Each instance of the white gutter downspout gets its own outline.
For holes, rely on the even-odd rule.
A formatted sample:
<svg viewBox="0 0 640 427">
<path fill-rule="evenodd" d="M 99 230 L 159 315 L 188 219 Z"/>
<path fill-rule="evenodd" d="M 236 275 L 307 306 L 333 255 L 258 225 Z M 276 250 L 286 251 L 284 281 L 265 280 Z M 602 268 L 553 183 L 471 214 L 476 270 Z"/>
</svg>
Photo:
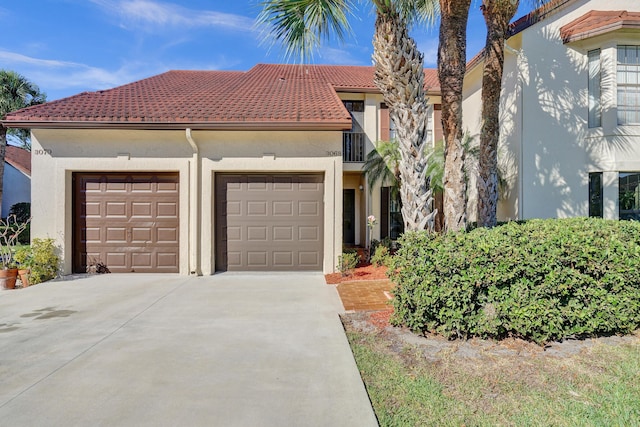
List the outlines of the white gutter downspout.
<svg viewBox="0 0 640 427">
<path fill-rule="evenodd" d="M 192 136 L 192 128 L 186 128 L 185 132 L 186 138 L 193 150 L 193 157 L 192 166 L 190 170 L 190 178 L 189 193 L 190 197 L 189 206 L 189 250 L 189 274 L 201 276 L 202 274 L 200 264 L 200 192 L 200 155 L 198 146 Z"/>
</svg>

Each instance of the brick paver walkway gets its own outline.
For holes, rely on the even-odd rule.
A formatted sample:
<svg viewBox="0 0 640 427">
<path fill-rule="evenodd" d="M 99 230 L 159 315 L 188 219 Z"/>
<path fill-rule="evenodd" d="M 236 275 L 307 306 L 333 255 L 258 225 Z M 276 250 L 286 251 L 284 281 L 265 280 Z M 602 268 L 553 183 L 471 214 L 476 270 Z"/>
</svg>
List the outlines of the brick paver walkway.
<svg viewBox="0 0 640 427">
<path fill-rule="evenodd" d="M 393 286 L 389 280 L 374 280 L 370 281 L 362 280 L 358 281 L 343 282 L 337 286 L 337 290 L 342 301 L 345 311 L 369 311 L 390 309 L 389 303 Z"/>
</svg>

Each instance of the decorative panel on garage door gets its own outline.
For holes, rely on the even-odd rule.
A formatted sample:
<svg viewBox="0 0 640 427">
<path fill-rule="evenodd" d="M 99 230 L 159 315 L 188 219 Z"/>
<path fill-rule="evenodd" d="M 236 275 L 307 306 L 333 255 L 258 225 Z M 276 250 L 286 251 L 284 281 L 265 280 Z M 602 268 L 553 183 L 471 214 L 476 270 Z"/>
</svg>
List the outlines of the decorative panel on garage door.
<svg viewBox="0 0 640 427">
<path fill-rule="evenodd" d="M 75 272 L 85 272 L 87 264 L 104 262 L 112 272 L 178 272 L 179 262 L 179 181 L 177 173 L 75 173 L 73 177 L 74 187 L 74 228 L 73 267 Z"/>
<path fill-rule="evenodd" d="M 216 262 L 217 270 L 244 271 L 322 270 L 323 256 L 323 199 L 324 195 L 323 176 L 319 174 L 275 174 L 271 175 L 253 174 L 247 175 L 221 174 L 216 176 Z"/>
</svg>

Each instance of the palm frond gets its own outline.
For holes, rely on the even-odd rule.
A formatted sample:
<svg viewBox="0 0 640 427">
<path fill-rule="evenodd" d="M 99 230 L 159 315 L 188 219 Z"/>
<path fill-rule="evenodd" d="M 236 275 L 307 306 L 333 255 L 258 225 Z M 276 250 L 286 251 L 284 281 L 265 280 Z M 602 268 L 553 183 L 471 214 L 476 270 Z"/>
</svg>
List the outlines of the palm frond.
<svg viewBox="0 0 640 427">
<path fill-rule="evenodd" d="M 4 119 L 8 113 L 23 108 L 39 104 L 46 100 L 46 95 L 40 92 L 38 86 L 32 83 L 25 77 L 13 71 L 5 70 L 0 70 L 0 118 Z"/>
<path fill-rule="evenodd" d="M 444 143 L 442 140 L 435 143 L 427 162 L 426 174 L 429 177 L 431 189 L 436 192 L 443 192 L 444 168 Z"/>
<path fill-rule="evenodd" d="M 394 189 L 400 186 L 399 177 L 398 165 L 400 161 L 400 154 L 398 142 L 393 140 L 391 141 L 379 141 L 376 145 L 376 149 L 368 153 L 363 166 L 363 170 L 365 173 L 370 191 L 372 191 L 374 187 L 377 183 L 388 184 Z"/>
<path fill-rule="evenodd" d="M 343 41 L 352 32 L 348 20 L 349 15 L 353 15 L 354 5 L 353 0 L 263 0 L 258 3 L 263 8 L 257 19 L 257 24 L 266 28 L 269 37 L 263 39 L 282 43 L 287 57 L 298 57 L 302 63 L 312 58 L 314 51 L 318 49 L 323 41 L 327 41 L 335 36 L 339 41 Z"/>
<path fill-rule="evenodd" d="M 402 17 L 407 20 L 407 22 L 414 25 L 419 24 L 424 24 L 428 26 L 434 26 L 440 14 L 440 5 L 438 0 L 396 0 L 397 7 Z"/>
</svg>

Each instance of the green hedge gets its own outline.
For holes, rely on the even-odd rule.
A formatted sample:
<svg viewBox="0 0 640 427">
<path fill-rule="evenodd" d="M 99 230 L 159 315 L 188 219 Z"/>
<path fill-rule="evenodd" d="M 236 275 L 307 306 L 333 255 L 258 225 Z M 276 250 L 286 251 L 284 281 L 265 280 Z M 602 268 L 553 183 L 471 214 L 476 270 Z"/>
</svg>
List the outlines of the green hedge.
<svg viewBox="0 0 640 427">
<path fill-rule="evenodd" d="M 640 327 L 640 222 L 616 221 L 588 218 L 532 220 L 521 223 L 512 222 L 492 229 L 482 228 L 467 232 L 438 235 L 423 233 L 406 233 L 400 241 L 401 248 L 393 259 L 391 278 L 396 283 L 393 324 L 407 326 L 417 332 L 436 332 L 450 338 L 483 337 L 501 338 L 511 336 L 520 337 L 540 343 L 573 337 L 578 338 L 602 335 L 628 333 Z"/>
</svg>

